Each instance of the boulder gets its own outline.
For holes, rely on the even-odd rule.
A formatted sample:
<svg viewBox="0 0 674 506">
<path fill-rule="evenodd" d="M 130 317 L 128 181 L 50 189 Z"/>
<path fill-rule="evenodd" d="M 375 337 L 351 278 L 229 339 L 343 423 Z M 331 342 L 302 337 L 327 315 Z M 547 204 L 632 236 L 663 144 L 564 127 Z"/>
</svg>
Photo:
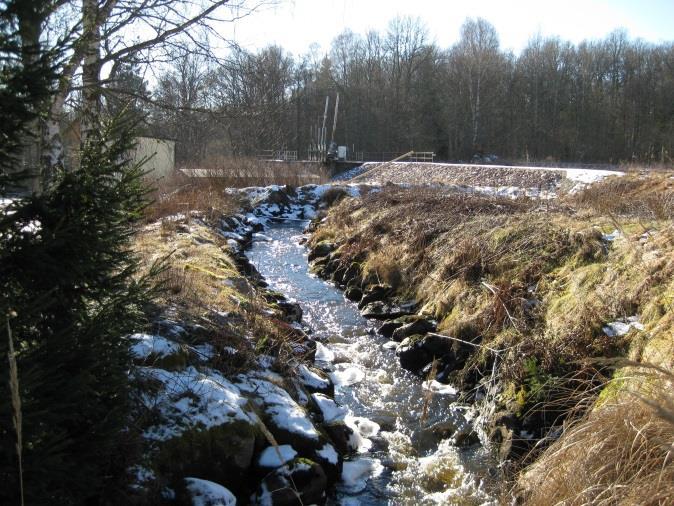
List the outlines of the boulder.
<svg viewBox="0 0 674 506">
<path fill-rule="evenodd" d="M 352 301 L 359 301 L 362 297 L 362 290 L 358 287 L 353 286 L 355 287 L 349 287 L 345 290 L 344 294 L 346 298 Z"/>
<path fill-rule="evenodd" d="M 340 266 L 334 271 L 332 275 L 332 279 L 335 283 L 340 284 L 344 283 L 343 282 L 343 277 L 346 270 L 347 269 L 340 264 Z"/>
<path fill-rule="evenodd" d="M 456 341 L 448 337 L 436 334 L 425 335 L 423 342 L 423 346 L 429 353 L 438 358 L 443 357 L 451 353 L 452 353 L 454 344 L 461 344 Z"/>
<path fill-rule="evenodd" d="M 378 301 L 382 301 L 386 299 L 392 291 L 392 287 L 389 285 L 381 284 L 370 286 L 363 294 L 363 296 L 358 306 L 360 310 L 370 303 Z"/>
<path fill-rule="evenodd" d="M 429 332 L 435 332 L 436 326 L 431 320 L 420 318 L 405 324 L 394 330 L 391 336 L 394 341 L 400 342 L 407 337 L 419 334 L 425 334 Z"/>
<path fill-rule="evenodd" d="M 315 259 L 328 256 L 331 252 L 335 250 L 336 246 L 335 244 L 327 241 L 320 242 L 311 249 L 308 254 L 308 261 L 311 262 Z"/>
<path fill-rule="evenodd" d="M 360 284 L 361 265 L 355 262 L 352 262 L 345 271 L 342 277 L 342 283 L 349 285 L 354 281 L 354 286 Z"/>
<path fill-rule="evenodd" d="M 396 350 L 396 354 L 399 359 L 401 367 L 415 373 L 419 372 L 428 364 L 432 361 L 433 357 L 423 346 L 423 337 L 419 335 L 406 338 L 398 347 Z"/>
<path fill-rule="evenodd" d="M 326 474 L 320 465 L 308 459 L 299 458 L 282 467 L 276 469 L 270 473 L 263 479 L 255 496 L 254 503 L 267 506 L 300 506 L 312 504 L 324 504 L 326 499 L 326 491 L 328 484 Z"/>
<path fill-rule="evenodd" d="M 156 469 L 170 481 L 181 479 L 186 476 L 196 476 L 225 485 L 237 494 L 246 492 L 252 484 L 248 481 L 257 439 L 261 439 L 258 428 L 251 423 L 238 420 L 234 422 L 208 428 L 193 428 L 174 438 L 163 443 L 158 454 Z"/>
<path fill-rule="evenodd" d="M 303 315 L 303 311 L 300 305 L 297 303 L 290 302 L 286 300 L 281 300 L 276 303 L 278 307 L 283 314 L 283 318 L 285 322 L 292 323 L 299 323 L 302 319 Z"/>
<path fill-rule="evenodd" d="M 387 320 L 396 318 L 403 316 L 412 314 L 413 310 L 412 308 L 408 308 L 398 305 L 382 302 L 384 301 L 375 301 L 377 302 L 372 302 L 361 308 L 361 315 L 367 318 L 371 318 L 381 320 Z"/>
<path fill-rule="evenodd" d="M 323 425 L 324 430 L 328 434 L 336 449 L 341 455 L 347 455 L 356 449 L 353 444 L 354 438 L 354 432 L 352 428 L 347 425 L 341 420 L 337 420 Z"/>
<path fill-rule="evenodd" d="M 211 481 L 189 477 L 184 478 L 184 484 L 188 497 L 183 498 L 186 503 L 197 505 L 211 506 L 236 506 L 237 502 L 236 498 L 232 492 L 226 488 L 218 484 Z"/>
</svg>

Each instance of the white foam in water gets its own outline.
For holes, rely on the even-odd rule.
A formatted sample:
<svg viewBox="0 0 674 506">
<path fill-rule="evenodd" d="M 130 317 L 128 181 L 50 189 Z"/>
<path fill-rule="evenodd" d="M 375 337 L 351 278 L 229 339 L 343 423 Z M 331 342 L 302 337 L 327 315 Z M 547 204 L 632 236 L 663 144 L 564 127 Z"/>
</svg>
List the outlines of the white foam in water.
<svg viewBox="0 0 674 506">
<path fill-rule="evenodd" d="M 349 438 L 348 444 L 351 449 L 360 453 L 366 453 L 371 449 L 373 444 L 371 440 L 365 437 L 361 434 L 361 430 L 358 423 L 356 423 L 358 418 L 347 414 L 343 422 L 354 431 Z"/>
<path fill-rule="evenodd" d="M 358 367 L 350 364 L 346 364 L 345 368 L 336 371 L 330 374 L 330 376 L 335 386 L 348 386 L 360 383 L 364 379 L 365 375 L 364 371 Z"/>
<path fill-rule="evenodd" d="M 373 421 L 367 418 L 348 415 L 345 419 L 345 423 L 353 428 L 353 427 L 357 428 L 358 432 L 362 437 L 367 438 L 377 435 L 380 429 L 380 425 Z"/>
<path fill-rule="evenodd" d="M 423 382 L 423 388 L 435 394 L 441 395 L 456 396 L 458 391 L 450 385 L 442 384 L 435 380 Z"/>
</svg>

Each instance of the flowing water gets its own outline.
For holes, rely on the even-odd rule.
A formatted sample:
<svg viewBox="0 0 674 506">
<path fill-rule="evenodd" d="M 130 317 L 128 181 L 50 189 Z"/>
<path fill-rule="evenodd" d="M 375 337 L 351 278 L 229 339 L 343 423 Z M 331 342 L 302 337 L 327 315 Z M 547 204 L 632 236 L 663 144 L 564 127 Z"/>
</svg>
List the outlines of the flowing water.
<svg viewBox="0 0 674 506">
<path fill-rule="evenodd" d="M 290 224 L 270 225 L 264 233 L 271 240 L 255 242 L 247 255 L 273 289 L 283 293 L 292 301 L 300 303 L 304 311 L 304 322 L 325 346 L 318 345 L 317 365 L 329 372 L 336 386 L 335 401 L 349 409 L 348 423 L 358 425 L 366 438 L 359 454 L 345 465 L 345 483 L 339 485 L 331 504 L 351 505 L 408 504 L 422 505 L 449 504 L 482 504 L 491 502 L 489 491 L 494 488 L 493 461 L 479 445 L 460 449 L 449 439 L 443 439 L 443 428 L 460 426 L 468 412 L 465 407 L 452 404 L 451 392 L 430 394 L 423 386 L 422 381 L 400 367 L 394 350 L 385 345 L 387 340 L 373 332 L 377 322 L 364 319 L 355 304 L 345 299 L 340 289 L 308 272 L 307 249 L 299 243 L 305 223 L 294 222 Z"/>
</svg>

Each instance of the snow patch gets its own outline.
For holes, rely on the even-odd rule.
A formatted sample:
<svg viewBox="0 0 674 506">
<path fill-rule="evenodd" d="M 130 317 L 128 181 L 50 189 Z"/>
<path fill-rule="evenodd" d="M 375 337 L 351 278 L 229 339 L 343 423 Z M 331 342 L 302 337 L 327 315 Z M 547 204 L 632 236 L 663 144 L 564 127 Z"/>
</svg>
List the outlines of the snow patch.
<svg viewBox="0 0 674 506">
<path fill-rule="evenodd" d="M 236 506 L 236 497 L 226 488 L 216 483 L 198 478 L 187 477 L 185 479 L 186 487 L 192 498 L 192 502 L 193 506 Z"/>
<path fill-rule="evenodd" d="M 250 417 L 243 409 L 248 400 L 241 393 L 239 389 L 215 371 L 199 372 L 193 366 L 180 371 L 170 371 L 148 367 L 138 368 L 137 375 L 160 382 L 163 387 L 155 394 L 145 394 L 144 402 L 148 407 L 160 411 L 162 422 L 145 430 L 144 437 L 153 440 L 165 440 L 178 436 L 190 428 L 197 426 L 208 428 L 239 420 L 250 421 Z"/>
<path fill-rule="evenodd" d="M 278 446 L 271 446 L 262 451 L 259 458 L 258 463 L 260 467 L 273 468 L 281 467 L 295 458 L 297 452 L 293 449 L 291 445 L 282 445 Z"/>
<path fill-rule="evenodd" d="M 644 325 L 639 320 L 639 316 L 632 316 L 625 319 L 607 323 L 602 329 L 605 335 L 609 337 L 621 337 L 627 334 L 632 329 L 639 331 L 644 330 Z"/>
<path fill-rule="evenodd" d="M 141 333 L 135 333 L 128 338 L 135 342 L 130 348 L 131 353 L 135 359 L 146 359 L 152 355 L 162 358 L 179 352 L 181 349 L 180 345 L 174 341 L 169 340 L 164 337 L 160 336 Z"/>
<path fill-rule="evenodd" d="M 328 462 L 332 464 L 338 464 L 339 457 L 336 451 L 332 445 L 327 442 L 320 450 L 315 453 L 324 459 Z"/>
</svg>

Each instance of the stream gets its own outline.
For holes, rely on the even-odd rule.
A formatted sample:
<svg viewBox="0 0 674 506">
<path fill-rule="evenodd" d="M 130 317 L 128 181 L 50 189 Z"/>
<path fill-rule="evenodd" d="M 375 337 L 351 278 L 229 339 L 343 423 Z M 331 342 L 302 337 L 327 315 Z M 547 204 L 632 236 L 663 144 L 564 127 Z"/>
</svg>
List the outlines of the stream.
<svg viewBox="0 0 674 506">
<path fill-rule="evenodd" d="M 324 346 L 318 345 L 316 365 L 330 374 L 335 384 L 335 401 L 348 409 L 350 420 L 361 428 L 361 433 L 367 436 L 360 453 L 349 460 L 349 471 L 367 470 L 361 480 L 344 480 L 328 503 L 334 505 L 397 505 L 476 504 L 495 503 L 492 495 L 497 486 L 495 462 L 478 443 L 462 448 L 447 436 L 466 428 L 470 414 L 467 407 L 455 404 L 451 387 L 436 384 L 424 386 L 422 380 L 400 367 L 391 344 L 375 332 L 377 322 L 362 317 L 355 303 L 348 301 L 339 289 L 309 272 L 306 248 L 300 244 L 306 222 L 293 221 L 289 224 L 271 224 L 264 233 L 268 240 L 255 241 L 247 255 L 273 289 L 283 293 L 292 301 L 300 304 L 304 312 L 303 322 Z"/>
</svg>

